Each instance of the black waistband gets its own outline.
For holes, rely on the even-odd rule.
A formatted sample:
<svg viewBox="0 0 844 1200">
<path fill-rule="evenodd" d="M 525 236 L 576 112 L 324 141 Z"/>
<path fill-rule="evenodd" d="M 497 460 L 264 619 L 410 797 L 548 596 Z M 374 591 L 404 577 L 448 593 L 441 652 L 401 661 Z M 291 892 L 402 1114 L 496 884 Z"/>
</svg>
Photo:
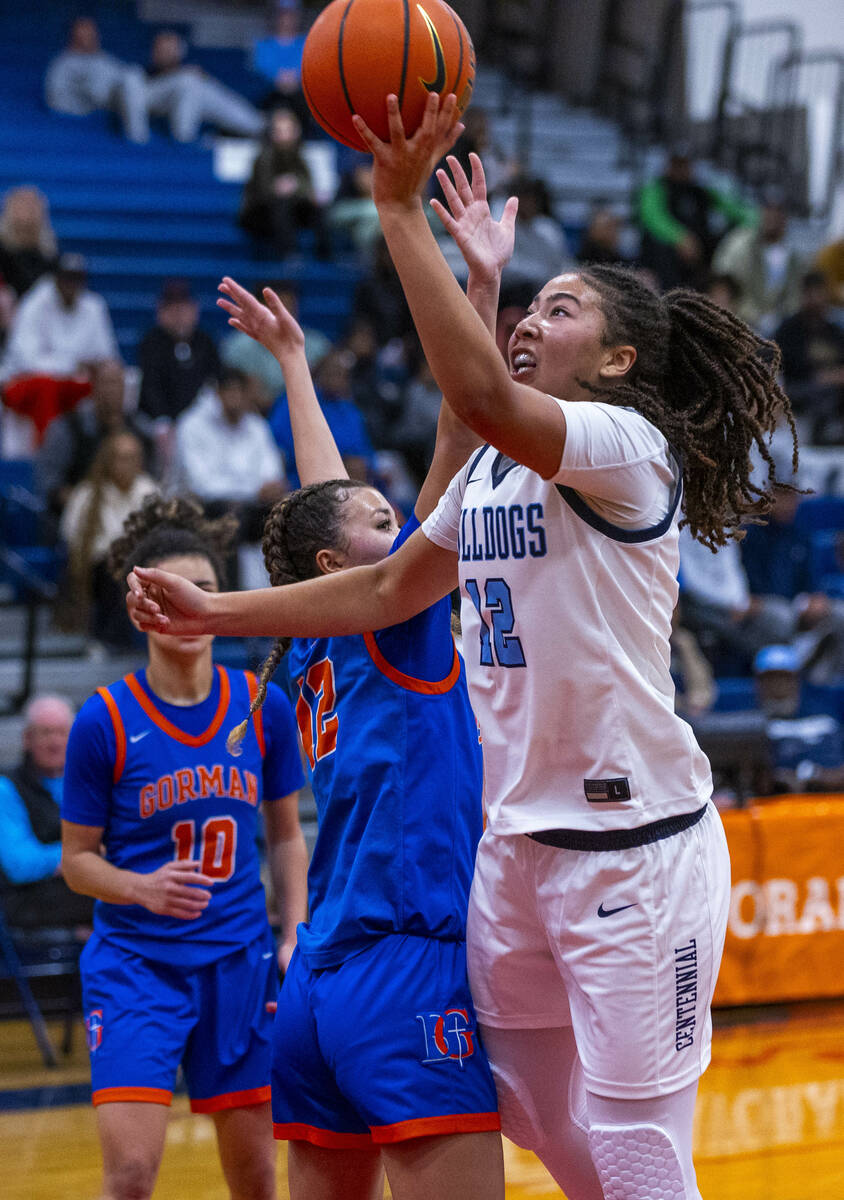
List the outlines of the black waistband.
<svg viewBox="0 0 844 1200">
<path fill-rule="evenodd" d="M 558 848 L 593 851 L 629 849 L 665 839 L 693 826 L 703 817 L 709 805 L 705 805 L 694 812 L 670 817 L 635 828 L 597 831 L 591 830 L 557 829 L 527 833 L 528 837 L 537 842 Z"/>
</svg>

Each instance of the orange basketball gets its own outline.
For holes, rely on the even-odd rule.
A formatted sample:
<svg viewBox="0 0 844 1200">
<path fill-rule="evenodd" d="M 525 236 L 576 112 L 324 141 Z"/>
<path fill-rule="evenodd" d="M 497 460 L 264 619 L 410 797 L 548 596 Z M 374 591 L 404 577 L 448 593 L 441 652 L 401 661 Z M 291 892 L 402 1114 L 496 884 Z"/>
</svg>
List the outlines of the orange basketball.
<svg viewBox="0 0 844 1200">
<path fill-rule="evenodd" d="M 421 122 L 427 98 L 432 91 L 443 97 L 453 91 L 458 97 L 458 110 L 461 114 L 469 103 L 475 76 L 475 58 L 471 40 L 461 18 L 442 0 L 332 0 L 315 21 L 305 41 L 302 65 L 302 87 L 309 108 L 320 125 L 337 140 L 356 149 L 367 149 L 352 125 L 351 114 L 358 113 L 381 140 L 389 139 L 385 101 L 390 92 L 398 97 L 405 130 L 410 135 Z"/>
</svg>

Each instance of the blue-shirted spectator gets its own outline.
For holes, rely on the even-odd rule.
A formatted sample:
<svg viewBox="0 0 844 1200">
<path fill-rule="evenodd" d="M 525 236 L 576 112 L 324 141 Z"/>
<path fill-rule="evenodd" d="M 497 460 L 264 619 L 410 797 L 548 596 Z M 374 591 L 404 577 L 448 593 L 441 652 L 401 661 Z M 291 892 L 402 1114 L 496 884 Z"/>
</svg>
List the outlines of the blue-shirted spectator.
<svg viewBox="0 0 844 1200">
<path fill-rule="evenodd" d="M 361 412 L 354 401 L 347 353 L 338 348 L 333 348 L 323 358 L 314 371 L 314 382 L 321 407 L 350 477 L 365 480 L 372 478 L 374 450 Z M 288 481 L 292 491 L 301 486 L 296 471 L 293 439 L 286 396 L 281 396 L 270 413 L 269 422 L 277 442 L 285 456 Z"/>
<path fill-rule="evenodd" d="M 60 815 L 66 747 L 73 716 L 70 706 L 61 697 L 44 695 L 33 699 L 26 711 L 22 763 L 0 778 L 0 893 L 7 922 L 14 928 L 72 927 L 91 924 L 93 901 L 70 891 L 61 876 L 61 834 Z"/>
<path fill-rule="evenodd" d="M 308 133 L 316 131 L 302 90 L 301 74 L 302 58 L 306 34 L 302 29 L 302 11 L 299 0 L 277 0 L 270 6 L 272 31 L 268 36 L 257 41 L 253 49 L 252 66 L 270 88 L 259 103 L 263 109 L 270 109 L 279 106 L 291 109 L 296 113 L 304 130 Z"/>
<path fill-rule="evenodd" d="M 844 787 L 844 726 L 835 716 L 819 709 L 804 693 L 801 678 L 801 659 L 798 650 L 789 645 L 769 645 L 760 650 L 753 662 L 759 705 L 767 720 L 766 728 L 772 756 L 774 781 L 777 790 L 796 791 L 834 791 Z"/>
</svg>

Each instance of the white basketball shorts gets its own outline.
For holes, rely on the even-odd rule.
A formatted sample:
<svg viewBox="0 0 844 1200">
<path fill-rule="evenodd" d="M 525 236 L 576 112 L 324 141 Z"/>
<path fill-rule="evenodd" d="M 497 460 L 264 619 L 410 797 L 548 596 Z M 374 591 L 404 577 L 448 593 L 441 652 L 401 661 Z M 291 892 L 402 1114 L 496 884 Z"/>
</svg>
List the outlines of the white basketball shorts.
<svg viewBox="0 0 844 1200">
<path fill-rule="evenodd" d="M 506 1028 L 541 1028 L 571 1025 L 589 1090 L 608 1097 L 636 1099 L 672 1093 L 697 1079 L 709 1063 L 711 1048 L 711 1003 L 724 943 L 730 892 L 730 865 L 725 835 L 718 811 L 710 804 L 696 825 L 658 841 L 626 850 L 571 850 L 541 844 L 524 835 L 497 836 L 486 830 L 479 846 L 469 906 L 467 941 L 470 984 L 479 1023 Z"/>
</svg>

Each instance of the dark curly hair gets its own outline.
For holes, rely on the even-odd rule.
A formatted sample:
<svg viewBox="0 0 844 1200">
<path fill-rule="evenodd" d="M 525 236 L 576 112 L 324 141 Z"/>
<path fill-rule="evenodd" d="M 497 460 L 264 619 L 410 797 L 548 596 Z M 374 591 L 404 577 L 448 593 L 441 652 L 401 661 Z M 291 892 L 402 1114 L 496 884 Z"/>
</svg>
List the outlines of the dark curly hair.
<svg viewBox="0 0 844 1200">
<path fill-rule="evenodd" d="M 216 520 L 207 519 L 200 503 L 191 497 L 183 496 L 162 497 L 156 494 L 147 497 L 140 508 L 131 513 L 124 523 L 122 534 L 111 544 L 107 561 L 108 569 L 118 582 L 124 581 L 134 566 L 151 566 L 170 558 L 186 555 L 201 555 L 210 562 L 220 587 L 225 588 L 227 581 L 226 556 L 234 542 L 238 529 L 237 519 L 230 513 Z"/>
<path fill-rule="evenodd" d="M 771 509 L 774 487 L 798 490 L 778 478 L 768 442 L 775 428 L 784 421 L 792 434 L 792 468 L 797 471 L 797 436 L 789 402 L 776 380 L 782 359 L 777 345 L 760 337 L 742 321 L 701 294 L 680 288 L 659 296 L 627 267 L 594 264 L 583 267 L 579 277 L 599 294 L 605 323 L 604 345 L 631 344 L 637 349 L 637 360 L 623 380 L 605 391 L 590 388 L 601 401 L 634 408 L 653 423 L 683 457 L 684 521 L 694 537 L 714 551 L 731 538 L 742 538 L 741 523 L 758 523 Z M 767 468 L 767 478 L 754 481 L 751 472 L 754 447 Z"/>
<path fill-rule="evenodd" d="M 312 484 L 294 491 L 276 504 L 266 520 L 262 545 L 265 564 L 272 586 L 280 586 L 316 577 L 321 574 L 315 558 L 319 550 L 327 548 L 344 549 L 346 544 L 343 528 L 343 507 L 352 491 L 372 486 L 362 481 L 347 479 L 335 479 Z M 227 747 L 230 753 L 236 754 L 252 715 L 263 705 L 269 680 L 291 643 L 291 638 L 278 638 L 260 670 L 257 690 L 246 718 L 228 734 Z"/>
</svg>

